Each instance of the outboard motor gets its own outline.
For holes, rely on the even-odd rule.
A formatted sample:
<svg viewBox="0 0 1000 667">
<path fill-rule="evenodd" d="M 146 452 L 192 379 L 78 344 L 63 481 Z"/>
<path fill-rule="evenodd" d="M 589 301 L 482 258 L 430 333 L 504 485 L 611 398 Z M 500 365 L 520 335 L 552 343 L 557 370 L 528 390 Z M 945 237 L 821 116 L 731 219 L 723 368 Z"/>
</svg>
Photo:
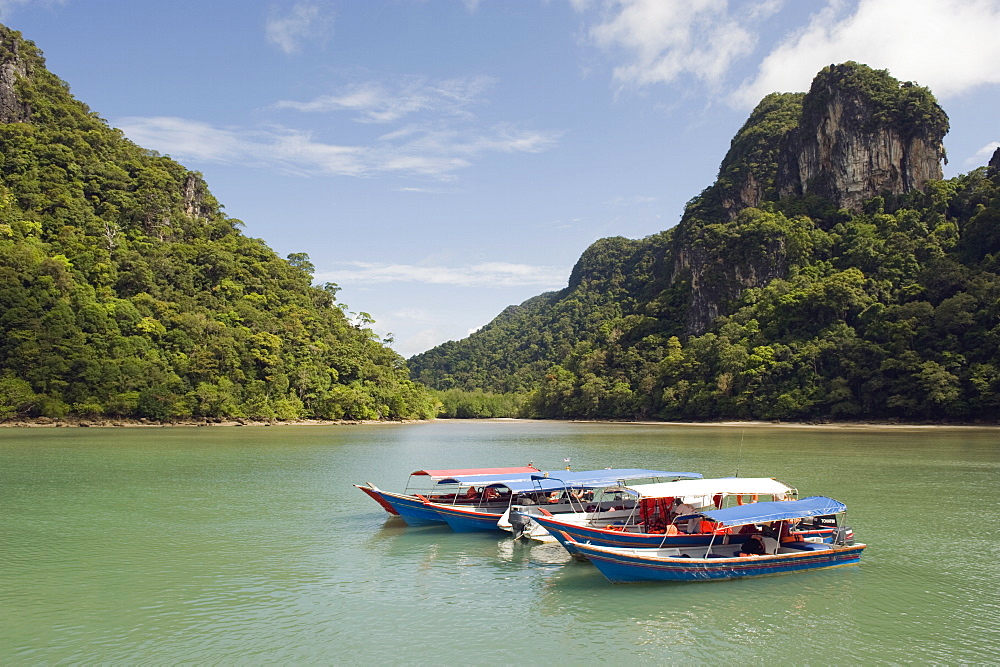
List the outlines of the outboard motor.
<svg viewBox="0 0 1000 667">
<path fill-rule="evenodd" d="M 530 518 L 516 511 L 512 511 L 509 516 L 509 520 L 513 536 L 516 539 L 520 538 L 530 527 L 533 522 Z"/>
<path fill-rule="evenodd" d="M 853 529 L 849 526 L 840 526 L 835 529 L 832 536 L 832 544 L 841 546 L 848 545 L 853 543 Z"/>
</svg>

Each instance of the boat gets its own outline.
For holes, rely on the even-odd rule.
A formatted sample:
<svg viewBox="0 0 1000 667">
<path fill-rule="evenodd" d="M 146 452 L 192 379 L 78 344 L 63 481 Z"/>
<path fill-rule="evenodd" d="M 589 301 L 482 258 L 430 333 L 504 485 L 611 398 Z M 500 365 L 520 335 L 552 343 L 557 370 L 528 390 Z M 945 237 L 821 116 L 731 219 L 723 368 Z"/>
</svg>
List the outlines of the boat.
<svg viewBox="0 0 1000 667">
<path fill-rule="evenodd" d="M 486 486 L 481 497 L 485 499 L 491 495 L 504 500 L 501 506 L 474 505 L 436 502 L 429 498 L 425 498 L 424 509 L 435 511 L 455 532 L 465 532 L 504 529 L 499 523 L 507 514 L 512 505 L 543 505 L 551 512 L 585 511 L 585 501 L 578 493 L 611 486 L 621 485 L 632 480 L 650 479 L 669 480 L 700 478 L 700 473 L 662 471 L 642 469 L 602 469 L 587 471 L 562 471 L 536 472 L 527 479 L 497 481 Z"/>
<path fill-rule="evenodd" d="M 410 525 L 423 525 L 444 522 L 436 511 L 427 509 L 424 504 L 429 500 L 460 506 L 465 505 L 481 506 L 483 502 L 476 491 L 470 493 L 470 489 L 479 489 L 497 482 L 529 479 L 531 475 L 542 472 L 532 465 L 517 467 L 433 470 L 419 470 L 410 474 L 406 487 L 401 494 L 380 489 L 370 482 L 353 485 L 372 498 L 391 515 L 399 516 Z M 485 506 L 508 507 L 508 500 L 499 499 L 489 501 Z"/>
<path fill-rule="evenodd" d="M 602 506 L 590 506 L 586 512 L 556 513 L 535 507 L 514 507 L 511 523 L 519 529 L 520 535 L 539 541 L 559 541 L 573 556 L 579 556 L 568 543 L 579 542 L 614 547 L 696 546 L 709 544 L 719 532 L 729 532 L 707 521 L 680 517 L 673 511 L 675 507 L 689 506 L 690 510 L 720 509 L 730 504 L 742 505 L 764 499 L 786 501 L 798 496 L 795 488 L 773 478 L 728 478 L 689 479 L 665 483 L 632 485 L 605 490 L 619 495 L 630 494 L 639 500 L 624 518 L 621 512 L 606 512 Z M 829 540 L 833 533 L 835 521 L 833 517 L 821 517 L 802 523 L 795 534 L 805 540 Z"/>
<path fill-rule="evenodd" d="M 838 567 L 858 564 L 866 545 L 848 539 L 846 530 L 840 529 L 830 543 L 802 540 L 781 529 L 793 522 L 820 516 L 844 516 L 846 505 L 828 497 L 814 496 L 794 501 L 772 501 L 701 512 L 696 515 L 730 530 L 753 526 L 756 532 L 743 535 L 744 541 L 727 543 L 718 538 L 706 546 L 641 548 L 607 546 L 574 542 L 569 543 L 590 561 L 606 578 L 615 583 L 654 581 L 692 582 L 748 578 Z M 776 530 L 778 537 L 760 534 L 764 526 Z M 752 549 L 746 545 L 751 537 L 762 546 L 758 549 Z M 763 553 L 746 555 L 750 551 L 759 551 Z"/>
</svg>

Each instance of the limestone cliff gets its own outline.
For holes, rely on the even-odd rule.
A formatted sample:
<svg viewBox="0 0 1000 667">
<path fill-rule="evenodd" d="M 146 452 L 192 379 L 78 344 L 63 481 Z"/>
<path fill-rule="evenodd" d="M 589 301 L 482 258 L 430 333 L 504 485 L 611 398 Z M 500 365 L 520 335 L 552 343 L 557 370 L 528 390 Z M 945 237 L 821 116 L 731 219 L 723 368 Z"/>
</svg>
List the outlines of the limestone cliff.
<svg viewBox="0 0 1000 667">
<path fill-rule="evenodd" d="M 853 62 L 827 67 L 816 76 L 808 94 L 773 94 L 765 97 L 733 140 L 720 169 L 718 180 L 690 204 L 678 228 L 671 281 L 689 279 L 692 291 L 684 329 L 691 334 L 702 334 L 746 288 L 761 287 L 786 273 L 787 265 L 780 239 L 772 239 L 757 255 L 736 260 L 731 254 L 705 251 L 705 236 L 714 225 L 734 223 L 744 210 L 784 198 L 807 195 L 822 197 L 836 207 L 859 213 L 865 200 L 884 194 L 902 194 L 922 188 L 929 179 L 942 179 L 943 138 L 948 129 L 948 118 L 926 88 L 898 81 L 886 73 Z"/>
<path fill-rule="evenodd" d="M 26 122 L 30 119 L 31 111 L 30 106 L 19 97 L 16 87 L 18 80 L 29 76 L 29 69 L 27 64 L 20 54 L 20 49 L 27 44 L 21 40 L 19 34 L 0 25 L 0 123 Z"/>
<path fill-rule="evenodd" d="M 947 117 L 927 90 L 908 82 L 901 84 L 884 72 L 874 72 L 854 63 L 826 67 L 815 79 L 805 100 L 798 127 L 787 134 L 776 185 L 780 197 L 815 193 L 834 202 L 840 207 L 857 213 L 865 200 L 884 193 L 901 194 L 922 188 L 928 180 L 943 178 L 942 160 L 946 158 L 942 140 L 949 127 Z"/>
</svg>

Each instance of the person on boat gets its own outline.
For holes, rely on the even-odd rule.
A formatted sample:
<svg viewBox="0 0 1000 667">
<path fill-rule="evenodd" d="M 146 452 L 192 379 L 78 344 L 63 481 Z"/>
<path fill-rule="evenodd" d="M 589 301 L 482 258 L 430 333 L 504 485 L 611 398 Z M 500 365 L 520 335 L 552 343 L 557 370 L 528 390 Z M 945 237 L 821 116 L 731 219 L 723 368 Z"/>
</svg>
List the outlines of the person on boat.
<svg viewBox="0 0 1000 667">
<path fill-rule="evenodd" d="M 474 486 L 470 486 L 465 496 L 468 500 L 473 500 L 479 497 L 479 493 Z"/>
<path fill-rule="evenodd" d="M 684 502 L 682 498 L 675 498 L 674 501 L 673 513 L 678 516 L 693 514 L 695 511 L 694 507 L 688 503 Z"/>
<path fill-rule="evenodd" d="M 759 534 L 753 534 L 742 544 L 739 554 L 740 557 L 758 556 L 766 554 L 766 548 L 762 538 Z"/>
<path fill-rule="evenodd" d="M 687 515 L 694 514 L 695 510 L 693 506 L 685 502 L 680 498 L 675 498 L 672 513 L 674 518 Z M 697 532 L 700 526 L 700 519 L 691 519 L 676 525 L 688 533 Z"/>
<path fill-rule="evenodd" d="M 779 532 L 779 543 L 799 541 L 800 537 L 792 534 L 793 531 L 797 529 L 796 522 L 790 520 L 780 521 Z"/>
</svg>

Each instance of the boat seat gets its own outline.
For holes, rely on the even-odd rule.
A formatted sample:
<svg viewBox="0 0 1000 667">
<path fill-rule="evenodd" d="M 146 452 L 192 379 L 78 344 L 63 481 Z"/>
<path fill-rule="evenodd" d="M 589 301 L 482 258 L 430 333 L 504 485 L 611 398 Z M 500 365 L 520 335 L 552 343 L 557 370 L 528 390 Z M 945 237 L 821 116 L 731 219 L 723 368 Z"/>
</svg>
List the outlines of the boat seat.
<svg viewBox="0 0 1000 667">
<path fill-rule="evenodd" d="M 771 537 L 763 536 L 762 538 L 765 548 L 765 553 L 771 555 L 776 554 L 778 549 L 778 542 L 775 538 Z"/>
<path fill-rule="evenodd" d="M 801 551 L 812 551 L 829 549 L 830 545 L 822 543 L 809 542 L 803 541 L 797 541 L 795 542 L 786 542 L 781 545 L 783 550 L 786 549 L 790 552 Z"/>
</svg>

